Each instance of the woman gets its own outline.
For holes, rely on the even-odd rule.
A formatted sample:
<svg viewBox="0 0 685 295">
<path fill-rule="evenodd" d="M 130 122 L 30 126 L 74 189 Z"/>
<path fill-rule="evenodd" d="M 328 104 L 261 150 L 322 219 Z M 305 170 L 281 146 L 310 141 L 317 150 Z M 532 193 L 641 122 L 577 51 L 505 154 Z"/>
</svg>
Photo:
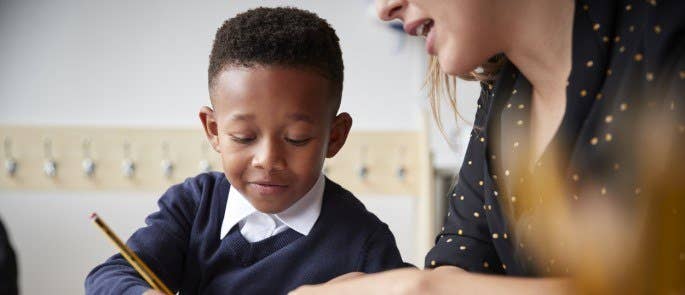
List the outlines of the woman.
<svg viewBox="0 0 685 295">
<path fill-rule="evenodd" d="M 307 286 L 294 290 L 294 294 L 349 294 L 353 292 L 387 294 L 508 293 L 560 294 L 571 291 L 572 282 L 564 274 L 583 275 L 573 271 L 575 257 L 560 255 L 564 251 L 541 251 L 540 244 L 548 243 L 562 249 L 567 241 L 584 238 L 582 234 L 569 237 L 554 236 L 546 225 L 566 222 L 560 214 L 544 213 L 554 201 L 549 195 L 564 196 L 574 207 L 589 204 L 594 208 L 631 208 L 640 197 L 657 194 L 665 188 L 674 196 L 683 196 L 682 173 L 667 164 L 683 164 L 685 121 L 685 2 L 674 0 L 628 1 L 516 0 L 377 0 L 377 11 L 382 20 L 400 19 L 407 34 L 425 36 L 427 53 L 437 58 L 439 69 L 445 74 L 479 79 L 483 86 L 471 138 L 443 227 L 426 259 L 426 270 L 404 269 L 371 275 L 349 274 L 321 286 Z M 675 251 L 666 264 L 677 267 L 678 255 L 684 260 L 685 247 L 681 238 L 669 251 Z M 432 71 L 434 96 L 441 93 L 438 82 L 444 77 Z M 575 227 L 593 228 L 599 221 L 577 220 Z M 613 249 L 599 244 L 593 251 L 603 253 Z M 669 207 L 668 212 L 684 212 L 681 207 Z M 676 230 L 682 233 L 682 226 L 676 223 Z M 591 205 L 598 199 L 605 203 Z M 649 137 L 657 133 L 662 137 Z"/>
</svg>

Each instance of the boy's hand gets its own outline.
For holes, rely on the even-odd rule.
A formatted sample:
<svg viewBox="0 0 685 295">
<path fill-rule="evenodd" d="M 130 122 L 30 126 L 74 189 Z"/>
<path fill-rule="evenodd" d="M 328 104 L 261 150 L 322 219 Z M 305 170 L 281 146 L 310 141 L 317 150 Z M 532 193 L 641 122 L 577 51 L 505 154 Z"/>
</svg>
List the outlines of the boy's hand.
<svg viewBox="0 0 685 295">
<path fill-rule="evenodd" d="M 157 290 L 151 289 L 147 290 L 147 291 L 142 294 L 144 295 L 166 295 L 166 294 Z"/>
</svg>

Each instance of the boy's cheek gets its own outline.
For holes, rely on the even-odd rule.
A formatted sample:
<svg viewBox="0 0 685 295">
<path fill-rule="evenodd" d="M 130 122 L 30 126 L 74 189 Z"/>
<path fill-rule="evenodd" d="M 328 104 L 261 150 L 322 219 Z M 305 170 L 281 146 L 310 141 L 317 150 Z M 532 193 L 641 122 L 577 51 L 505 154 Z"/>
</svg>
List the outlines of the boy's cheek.
<svg viewBox="0 0 685 295">
<path fill-rule="evenodd" d="M 241 181 L 241 176 L 246 168 L 246 160 L 242 159 L 237 155 L 233 153 L 222 153 L 221 156 L 222 164 L 224 172 L 228 179 L 231 184 L 236 185 L 240 185 Z"/>
<path fill-rule="evenodd" d="M 298 166 L 298 171 L 303 171 L 314 172 L 318 175 L 323 165 L 324 160 L 326 151 L 325 150 L 326 146 L 322 143 L 311 144 L 306 150 L 301 150 L 293 157 L 288 161 L 292 170 L 294 164 Z"/>
</svg>

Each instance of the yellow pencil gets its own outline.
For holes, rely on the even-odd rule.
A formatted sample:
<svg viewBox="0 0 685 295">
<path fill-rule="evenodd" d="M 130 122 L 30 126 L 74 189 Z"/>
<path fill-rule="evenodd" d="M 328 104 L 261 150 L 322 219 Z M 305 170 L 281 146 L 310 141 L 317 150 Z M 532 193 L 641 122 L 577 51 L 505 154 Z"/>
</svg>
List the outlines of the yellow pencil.
<svg viewBox="0 0 685 295">
<path fill-rule="evenodd" d="M 94 222 L 115 245 L 123 256 L 154 290 L 160 291 L 166 294 L 173 294 L 168 288 L 131 249 L 124 244 L 109 228 L 96 213 L 91 213 L 90 217 Z"/>
</svg>

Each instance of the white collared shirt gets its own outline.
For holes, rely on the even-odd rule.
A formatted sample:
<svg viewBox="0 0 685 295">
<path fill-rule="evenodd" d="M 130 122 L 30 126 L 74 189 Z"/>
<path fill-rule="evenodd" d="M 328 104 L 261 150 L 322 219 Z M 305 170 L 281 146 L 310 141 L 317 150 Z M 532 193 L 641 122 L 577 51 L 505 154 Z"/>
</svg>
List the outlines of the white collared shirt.
<svg viewBox="0 0 685 295">
<path fill-rule="evenodd" d="M 224 238 L 235 224 L 239 224 L 240 232 L 246 240 L 252 243 L 271 237 L 290 228 L 306 236 L 314 225 L 320 214 L 325 184 L 325 178 L 322 173 L 310 190 L 301 198 L 288 208 L 279 213 L 273 214 L 264 213 L 257 210 L 238 190 L 231 186 L 228 194 L 228 198 L 225 213 L 220 231 L 220 239 Z"/>
</svg>

